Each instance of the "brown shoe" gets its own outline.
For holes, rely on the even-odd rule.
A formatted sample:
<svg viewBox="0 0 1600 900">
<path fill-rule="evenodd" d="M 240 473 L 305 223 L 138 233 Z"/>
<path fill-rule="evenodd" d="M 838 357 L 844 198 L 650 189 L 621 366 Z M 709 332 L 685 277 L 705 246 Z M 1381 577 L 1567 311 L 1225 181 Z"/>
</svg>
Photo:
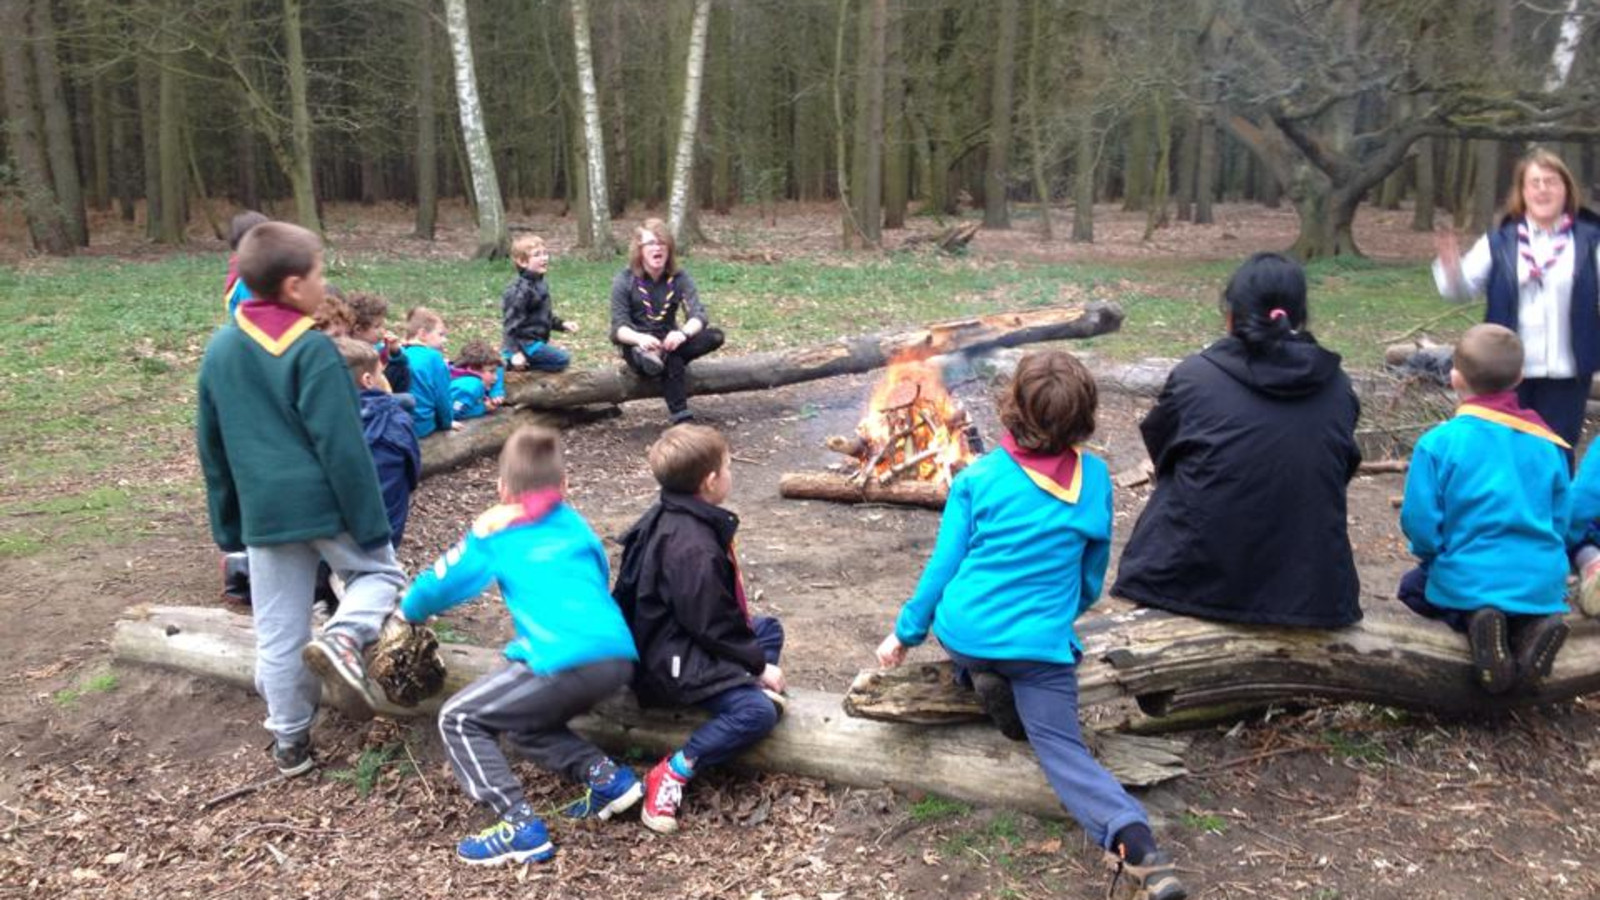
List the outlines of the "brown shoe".
<svg viewBox="0 0 1600 900">
<path fill-rule="evenodd" d="M 1557 615 L 1543 617 L 1521 628 L 1517 636 L 1516 660 L 1523 687 L 1534 688 L 1551 673 L 1554 661 L 1570 630 L 1563 617 Z"/>
<path fill-rule="evenodd" d="M 1495 608 L 1485 607 L 1474 612 L 1469 620 L 1468 631 L 1475 679 L 1486 692 L 1493 695 L 1505 694 L 1517 684 L 1517 665 L 1508 642 L 1506 619 L 1504 613 Z"/>
</svg>

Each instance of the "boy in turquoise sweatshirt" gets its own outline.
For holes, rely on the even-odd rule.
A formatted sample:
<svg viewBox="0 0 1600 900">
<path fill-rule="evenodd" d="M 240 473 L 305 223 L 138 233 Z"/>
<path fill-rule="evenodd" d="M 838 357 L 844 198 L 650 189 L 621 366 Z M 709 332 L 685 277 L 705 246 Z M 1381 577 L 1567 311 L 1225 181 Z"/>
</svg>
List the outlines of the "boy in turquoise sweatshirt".
<svg viewBox="0 0 1600 900">
<path fill-rule="evenodd" d="M 1111 483 L 1106 463 L 1079 446 L 1094 433 L 1098 390 L 1086 367 L 1069 353 L 1054 351 L 1025 355 L 1000 403 L 1003 447 L 977 460 L 954 478 L 934 549 L 915 591 L 876 653 L 881 666 L 903 664 L 908 648 L 925 642 L 931 629 L 1004 734 L 1030 743 L 1060 802 L 1148 900 L 1182 900 L 1187 896 L 1171 856 L 1157 847 L 1144 810 L 1092 756 L 1083 741 L 1079 722 L 1076 665 L 1083 652 L 1073 623 L 1098 600 L 1109 561 L 1113 515 Z"/>
<path fill-rule="evenodd" d="M 405 580 L 389 544 L 390 527 L 372 458 L 364 441 L 358 401 L 346 364 L 330 339 L 314 330 L 312 316 L 324 299 L 321 244 L 315 233 L 288 223 L 268 222 L 251 229 L 239 247 L 239 271 L 254 297 L 241 303 L 234 317 L 210 341 L 201 364 L 198 385 L 197 440 L 213 537 L 224 552 L 247 550 L 257 648 L 256 684 L 267 705 L 266 728 L 275 735 L 274 761 L 286 777 L 311 770 L 310 731 L 324 680 L 338 705 L 355 714 L 369 713 L 375 697 L 362 663 L 362 648 L 374 641 Z M 319 637 L 312 639 L 312 593 L 319 557 L 346 583 L 346 597 Z"/>
<path fill-rule="evenodd" d="M 419 439 L 438 431 L 448 431 L 461 428 L 452 414 L 451 376 L 448 364 L 442 352 L 447 336 L 445 323 L 439 314 L 425 307 L 417 307 L 409 312 L 406 322 L 407 338 L 402 350 L 407 360 L 412 379 L 411 392 L 416 404 L 412 413 L 414 428 Z"/>
<path fill-rule="evenodd" d="M 566 816 L 606 819 L 637 804 L 643 793 L 636 774 L 569 730 L 568 722 L 630 682 L 638 656 L 624 618 L 608 590 L 609 568 L 604 547 L 584 519 L 563 501 L 565 479 L 559 431 L 527 425 L 515 431 L 502 450 L 498 487 L 501 503 L 479 516 L 465 538 L 416 579 L 400 605 L 400 616 L 415 624 L 479 595 L 497 581 L 517 636 L 504 650 L 510 664 L 460 690 L 440 711 L 440 732 L 459 783 L 474 800 L 491 807 L 500 821 L 458 843 L 457 858 L 472 866 L 547 860 L 555 854 L 546 827 L 533 810 L 498 744 L 502 735 L 521 755 L 587 786 L 587 795 L 565 809 Z"/>
<path fill-rule="evenodd" d="M 1398 597 L 1411 609 L 1468 634 L 1476 679 L 1488 694 L 1504 694 L 1520 684 L 1529 688 L 1548 675 L 1567 633 L 1565 590 L 1570 485 L 1565 452 L 1569 446 L 1534 412 L 1519 407 L 1514 390 L 1521 379 L 1524 349 L 1516 333 L 1500 325 L 1482 324 L 1469 329 L 1455 346 L 1451 382 L 1461 401 L 1454 417 L 1423 435 L 1413 451 L 1399 520 L 1420 565 L 1402 577 Z"/>
</svg>

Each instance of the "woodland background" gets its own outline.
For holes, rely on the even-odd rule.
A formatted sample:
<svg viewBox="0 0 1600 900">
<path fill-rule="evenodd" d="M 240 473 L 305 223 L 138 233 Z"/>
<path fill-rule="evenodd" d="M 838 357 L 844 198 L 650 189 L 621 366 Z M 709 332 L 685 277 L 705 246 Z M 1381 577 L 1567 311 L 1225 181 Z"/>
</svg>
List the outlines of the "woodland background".
<svg viewBox="0 0 1600 900">
<path fill-rule="evenodd" d="M 1092 241 L 1094 201 L 1147 211 L 1147 233 L 1176 218 L 1205 224 L 1220 199 L 1292 205 L 1301 225 L 1293 250 L 1305 259 L 1359 253 L 1350 226 L 1363 199 L 1392 209 L 1410 199 L 1416 229 L 1429 230 L 1446 210 L 1458 226 L 1479 231 L 1490 222 L 1516 155 L 1529 140 L 1552 144 L 1593 185 L 1600 86 L 1594 0 L 1004 0 L 980 4 L 955 0 L 329 0 L 2 0 L 0 10 L 5 206 L 23 211 L 34 247 L 59 255 L 89 243 L 87 208 L 143 220 L 149 241 L 180 244 L 189 219 L 203 217 L 220 237 L 234 208 L 251 207 L 319 229 L 322 202 L 412 203 L 417 236 L 432 237 L 440 198 L 465 198 L 478 222 L 478 255 L 504 254 L 510 215 L 537 200 L 559 199 L 580 222 L 580 243 L 602 253 L 616 246 L 611 221 L 635 206 L 662 212 L 685 240 L 696 237 L 695 210 L 838 200 L 843 245 L 877 246 L 912 213 L 945 217 L 980 208 L 985 228 L 1005 228 L 1029 204 L 1042 236 Z M 1043 199 L 1069 202 L 1073 221 L 1053 223 Z"/>
</svg>

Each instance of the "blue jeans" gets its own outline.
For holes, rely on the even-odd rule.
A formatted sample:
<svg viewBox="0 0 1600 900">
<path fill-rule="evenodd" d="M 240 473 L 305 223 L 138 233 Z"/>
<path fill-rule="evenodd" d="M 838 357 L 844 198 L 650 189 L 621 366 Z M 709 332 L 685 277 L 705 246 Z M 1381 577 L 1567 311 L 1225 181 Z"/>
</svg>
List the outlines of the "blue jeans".
<svg viewBox="0 0 1600 900">
<path fill-rule="evenodd" d="M 1047 778 L 1063 806 L 1101 847 L 1109 849 L 1117 833 L 1132 824 L 1149 824 L 1144 808 L 1097 762 L 1083 742 L 1078 713 L 1078 687 L 1075 665 L 1018 660 L 986 660 L 968 657 L 946 648 L 955 664 L 966 673 L 991 672 L 1009 681 L 1028 737 Z"/>
<path fill-rule="evenodd" d="M 712 713 L 712 718 L 695 730 L 683 748 L 684 755 L 698 768 L 727 761 L 761 740 L 775 727 L 778 719 L 778 710 L 758 685 L 747 684 L 724 691 L 699 703 L 700 708 Z M 785 638 L 781 623 L 773 617 L 753 617 L 752 627 L 768 664 L 777 665 Z"/>
<path fill-rule="evenodd" d="M 564 371 L 570 364 L 571 357 L 568 352 L 545 342 L 534 341 L 523 345 L 522 352 L 527 360 L 526 365 L 530 370 L 553 372 Z M 509 352 L 502 352 L 508 366 L 513 354 Z"/>
</svg>

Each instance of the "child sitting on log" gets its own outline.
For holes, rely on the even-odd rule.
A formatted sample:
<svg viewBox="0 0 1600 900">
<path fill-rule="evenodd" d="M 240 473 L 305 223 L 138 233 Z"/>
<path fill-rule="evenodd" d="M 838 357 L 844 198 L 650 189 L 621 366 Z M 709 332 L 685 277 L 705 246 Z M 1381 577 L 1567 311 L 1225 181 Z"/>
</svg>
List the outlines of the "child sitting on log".
<svg viewBox="0 0 1600 900">
<path fill-rule="evenodd" d="M 1536 412 L 1519 407 L 1514 390 L 1522 378 L 1524 350 L 1516 333 L 1500 325 L 1480 324 L 1467 330 L 1455 347 L 1450 380 L 1461 401 L 1454 417 L 1424 434 L 1413 450 L 1399 519 L 1419 564 L 1402 578 L 1397 595 L 1410 609 L 1468 635 L 1476 680 L 1487 693 L 1501 695 L 1520 685 L 1531 688 L 1548 675 L 1567 633 L 1565 590 L 1570 489 L 1564 442 Z"/>
<path fill-rule="evenodd" d="M 649 829 L 666 834 L 676 831 L 683 789 L 698 770 L 730 760 L 774 729 L 784 704 L 785 679 L 778 663 L 784 635 L 778 619 L 750 614 L 734 546 L 738 517 L 722 507 L 732 490 L 731 454 L 725 438 L 713 428 L 686 424 L 668 428 L 648 451 L 649 466 L 662 488 L 658 502 L 622 537 L 623 551 L 615 593 L 642 657 L 634 687 L 641 705 L 696 705 L 713 714 L 680 748 L 661 760 L 647 775 L 642 821 Z"/>
<path fill-rule="evenodd" d="M 411 378 L 407 359 L 402 350 L 400 339 L 386 327 L 389 304 L 381 295 L 357 292 L 350 295 L 347 302 L 353 317 L 351 336 L 373 345 L 379 354 L 383 367 L 383 375 L 393 396 L 409 411 L 415 406 L 409 394 Z"/>
<path fill-rule="evenodd" d="M 440 710 L 440 730 L 455 776 L 471 798 L 494 809 L 498 823 L 458 842 L 457 859 L 474 866 L 549 860 L 555 853 L 546 828 L 527 800 L 497 741 L 505 735 L 512 747 L 541 766 L 588 785 L 588 794 L 565 810 L 568 816 L 606 819 L 637 804 L 643 792 L 635 773 L 568 729 L 568 720 L 585 713 L 630 681 L 638 657 L 628 628 L 608 591 L 609 566 L 603 545 L 584 519 L 563 500 L 566 483 L 559 431 L 527 425 L 513 433 L 500 455 L 499 504 L 480 515 L 465 538 L 416 579 L 401 602 L 399 616 L 415 624 L 473 598 L 497 581 L 517 636 L 504 650 L 510 664 L 462 689 Z"/>
<path fill-rule="evenodd" d="M 411 393 L 415 401 L 413 416 L 414 429 L 419 440 L 437 431 L 447 431 L 461 427 L 453 418 L 449 368 L 442 351 L 448 335 L 444 321 L 437 312 L 425 307 L 416 307 L 408 313 L 406 321 L 406 341 L 402 348 L 412 378 Z"/>
<path fill-rule="evenodd" d="M 577 332 L 577 326 L 554 315 L 547 277 L 549 254 L 542 239 L 532 234 L 521 234 L 511 244 L 511 257 L 518 274 L 516 280 L 506 288 L 502 296 L 503 339 L 502 355 L 510 368 L 552 372 L 564 371 L 570 363 L 569 352 L 549 343 L 552 331 Z"/>
<path fill-rule="evenodd" d="M 984 455 L 954 478 L 934 549 L 912 598 L 902 608 L 895 626 L 876 651 L 880 665 L 894 667 L 933 630 L 965 681 L 970 679 L 985 709 L 1009 738 L 1030 742 L 1057 797 L 1093 840 L 1108 851 L 1108 863 L 1133 879 L 1151 900 L 1179 900 L 1187 896 L 1170 855 L 1158 849 L 1143 809 L 1089 753 L 1080 731 L 1076 666 L 1083 652 L 1073 622 L 1098 600 L 1109 561 L 1112 527 L 1112 487 L 1106 464 L 1079 446 L 1094 432 L 1098 389 L 1089 371 L 1071 354 L 1055 351 L 1025 355 L 1001 400 L 1002 450 Z"/>
<path fill-rule="evenodd" d="M 450 370 L 451 414 L 456 421 L 485 416 L 497 408 L 504 399 L 504 390 L 501 359 L 485 341 L 473 340 L 464 344 Z"/>
<path fill-rule="evenodd" d="M 355 338 L 338 338 L 336 344 L 359 393 L 363 432 L 376 469 L 391 529 L 390 545 L 398 550 L 408 521 L 410 497 L 420 482 L 421 464 L 420 448 L 414 433 L 410 416 L 389 390 L 379 352 L 368 342 Z"/>
</svg>

